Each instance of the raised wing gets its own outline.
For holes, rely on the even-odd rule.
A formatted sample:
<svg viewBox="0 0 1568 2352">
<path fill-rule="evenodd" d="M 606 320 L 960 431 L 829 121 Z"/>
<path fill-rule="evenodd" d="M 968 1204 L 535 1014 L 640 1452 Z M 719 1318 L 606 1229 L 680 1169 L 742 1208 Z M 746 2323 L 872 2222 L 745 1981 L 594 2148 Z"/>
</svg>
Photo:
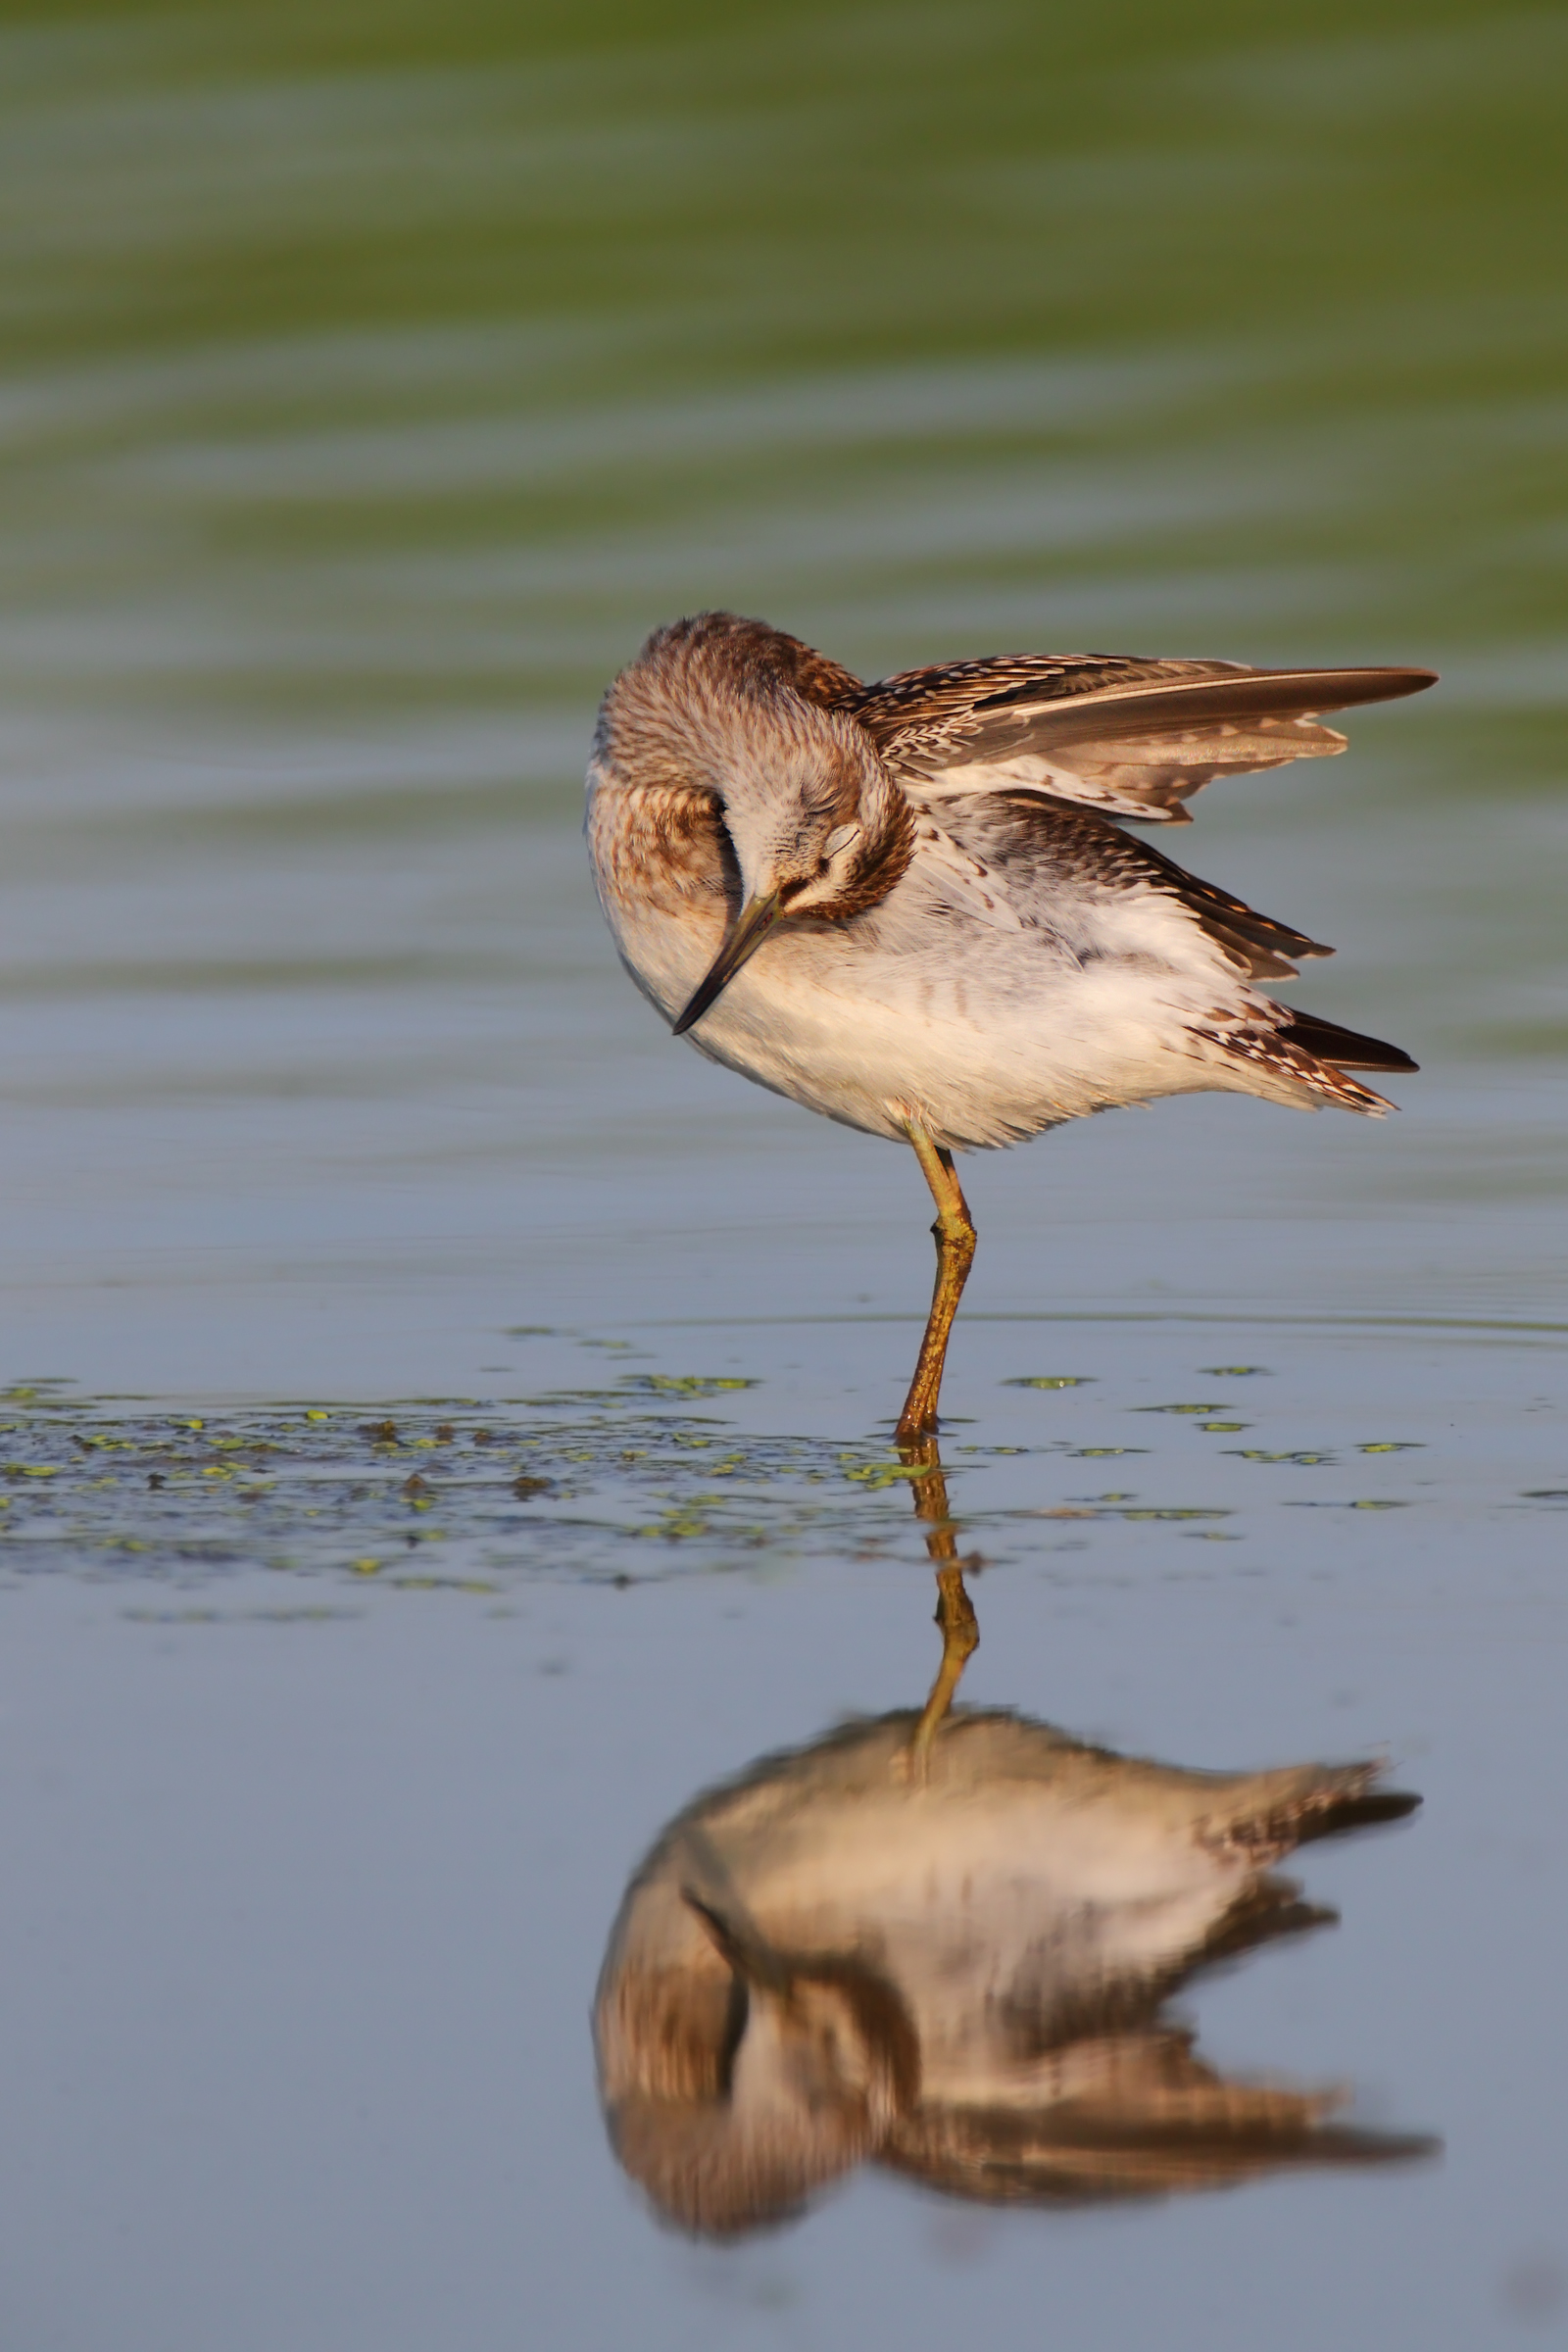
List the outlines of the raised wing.
<svg viewBox="0 0 1568 2352">
<path fill-rule="evenodd" d="M 1267 670 L 1223 662 L 1083 656 L 1020 656 L 923 668 L 857 689 L 843 700 L 871 734 L 884 760 L 929 799 L 1021 789 L 1144 822 L 1190 822 L 1183 803 L 1215 775 L 1252 771 L 1343 751 L 1347 739 L 1315 721 L 1320 712 L 1415 694 L 1437 681 L 1433 670 L 1396 667 Z"/>
</svg>

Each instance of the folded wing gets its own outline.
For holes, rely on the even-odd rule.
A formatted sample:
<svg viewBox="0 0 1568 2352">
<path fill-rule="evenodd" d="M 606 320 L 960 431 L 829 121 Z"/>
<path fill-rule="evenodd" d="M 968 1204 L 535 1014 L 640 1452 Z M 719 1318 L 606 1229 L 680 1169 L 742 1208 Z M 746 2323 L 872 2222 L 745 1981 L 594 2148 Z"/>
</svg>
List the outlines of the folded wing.
<svg viewBox="0 0 1568 2352">
<path fill-rule="evenodd" d="M 1214 776 L 1254 771 L 1344 750 L 1346 738 L 1317 722 L 1320 713 L 1417 693 L 1437 681 L 1431 670 L 1398 667 L 1265 670 L 1223 662 L 1083 656 L 1019 656 L 921 668 L 854 690 L 844 698 L 894 771 L 932 800 L 1007 790 L 1089 806 L 1109 816 L 1148 822 L 1188 822 L 1184 802 Z"/>
</svg>

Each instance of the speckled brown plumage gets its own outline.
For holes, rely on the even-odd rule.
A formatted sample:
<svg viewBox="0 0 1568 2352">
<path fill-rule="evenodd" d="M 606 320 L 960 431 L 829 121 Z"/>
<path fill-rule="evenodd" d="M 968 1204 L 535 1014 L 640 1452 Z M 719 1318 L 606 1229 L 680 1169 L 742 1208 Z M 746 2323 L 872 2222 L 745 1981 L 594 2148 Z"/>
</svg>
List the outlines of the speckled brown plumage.
<svg viewBox="0 0 1568 2352">
<path fill-rule="evenodd" d="M 1225 662 L 1100 656 L 1015 656 L 922 668 L 868 685 L 788 633 L 729 613 L 710 612 L 658 630 L 605 694 L 590 765 L 587 834 L 602 904 L 625 964 L 645 994 L 702 1053 L 810 1108 L 875 1135 L 912 1140 L 937 1199 L 944 1276 L 902 1429 L 929 1425 L 946 1334 L 974 1238 L 948 1155 L 956 1150 L 1008 1145 L 1081 1114 L 1181 1092 L 1233 1090 L 1306 1108 L 1325 1103 L 1376 1115 L 1388 1106 L 1347 1070 L 1414 1068 L 1399 1049 L 1290 1010 L 1258 988 L 1327 948 L 1182 868 L 1122 827 L 1187 821 L 1185 803 L 1205 781 L 1344 749 L 1319 712 L 1417 692 L 1433 673 L 1411 669 L 1262 670 Z"/>
<path fill-rule="evenodd" d="M 1416 691 L 1431 674 L 1412 670 L 1268 671 L 1192 659 L 1017 656 L 923 667 L 869 685 L 785 632 L 729 613 L 704 613 L 658 632 L 606 697 L 596 737 L 589 833 L 604 905 L 642 986 L 669 1012 L 702 975 L 748 891 L 742 831 L 754 833 L 779 903 L 772 938 L 707 1011 L 695 1042 L 770 1085 L 785 1077 L 727 1048 L 726 1029 L 767 973 L 780 985 L 813 942 L 843 957 L 852 988 L 892 956 L 908 975 L 912 1064 L 935 991 L 966 1004 L 1000 986 L 1009 1026 L 1029 1021 L 1032 959 L 1047 1028 L 1066 971 L 1157 969 L 1172 952 L 1183 1004 L 1196 973 L 1180 926 L 1207 944 L 1217 981 L 1282 979 L 1327 947 L 1184 869 L 1121 828 L 1129 811 L 1148 821 L 1187 820 L 1182 802 L 1210 777 L 1336 752 L 1344 743 L 1314 711 Z M 1043 1092 L 1035 1114 L 945 1117 L 914 1067 L 858 1109 L 803 1089 L 794 1053 L 783 1091 L 885 1134 L 927 1111 L 939 1143 L 1002 1142 L 1115 1101 L 1207 1082 L 1376 1111 L 1381 1099 L 1343 1076 L 1346 1066 L 1410 1069 L 1403 1053 L 1320 1020 L 1306 1024 L 1250 986 L 1231 999 L 1203 987 L 1164 1048 L 1171 1088 L 1081 1072 Z M 813 843 L 855 830 L 828 889 L 819 884 Z M 1134 940 L 1126 920 L 1164 906 L 1177 924 Z M 906 900 L 941 968 L 920 979 L 921 938 L 903 922 Z M 627 948 L 630 932 L 662 934 L 662 957 Z"/>
</svg>

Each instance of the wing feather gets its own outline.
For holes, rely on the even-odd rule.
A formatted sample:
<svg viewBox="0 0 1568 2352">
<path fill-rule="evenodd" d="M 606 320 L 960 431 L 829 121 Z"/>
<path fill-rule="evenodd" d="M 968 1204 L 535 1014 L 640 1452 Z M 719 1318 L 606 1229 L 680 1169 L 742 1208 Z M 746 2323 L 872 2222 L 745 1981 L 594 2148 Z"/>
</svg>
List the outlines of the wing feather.
<svg viewBox="0 0 1568 2352">
<path fill-rule="evenodd" d="M 1343 735 L 1316 722 L 1321 712 L 1413 694 L 1436 682 L 1432 670 L 1395 667 L 1263 670 L 1224 662 L 1084 656 L 1019 656 L 917 669 L 855 690 L 844 698 L 895 772 L 918 781 L 927 798 L 956 798 L 1001 790 L 1029 792 L 1145 822 L 1189 822 L 1184 802 L 1217 774 L 1255 772 L 1304 757 L 1332 756 L 1346 748 Z"/>
</svg>

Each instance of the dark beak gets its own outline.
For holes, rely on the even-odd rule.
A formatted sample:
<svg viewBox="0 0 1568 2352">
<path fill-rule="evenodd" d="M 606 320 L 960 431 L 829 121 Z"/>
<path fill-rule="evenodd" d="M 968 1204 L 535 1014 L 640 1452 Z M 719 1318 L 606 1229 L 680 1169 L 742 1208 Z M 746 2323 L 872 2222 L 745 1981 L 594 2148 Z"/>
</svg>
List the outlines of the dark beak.
<svg viewBox="0 0 1568 2352">
<path fill-rule="evenodd" d="M 674 1023 L 673 1035 L 682 1035 L 703 1016 L 762 941 L 783 910 L 777 893 L 766 898 L 753 899 L 743 907 L 711 966 Z"/>
</svg>

